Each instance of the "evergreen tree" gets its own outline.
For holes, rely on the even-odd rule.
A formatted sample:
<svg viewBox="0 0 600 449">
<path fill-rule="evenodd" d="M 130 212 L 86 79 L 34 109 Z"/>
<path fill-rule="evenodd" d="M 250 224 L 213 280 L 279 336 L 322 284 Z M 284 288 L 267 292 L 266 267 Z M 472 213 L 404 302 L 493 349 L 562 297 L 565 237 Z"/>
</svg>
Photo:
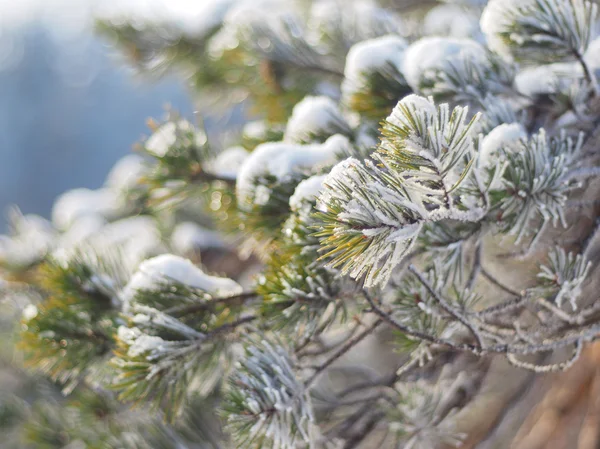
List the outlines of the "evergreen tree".
<svg viewBox="0 0 600 449">
<path fill-rule="evenodd" d="M 327 0 L 308 2 L 223 0 L 208 3 L 195 29 L 116 18 L 99 21 L 99 30 L 128 53 L 138 70 L 155 75 L 175 71 L 188 78 L 202 116 L 242 105 L 250 120 L 240 129 L 226 129 L 220 137 L 172 112 L 160 123 L 150 121 L 150 135 L 114 167 L 102 188 L 69 190 L 55 201 L 51 221 L 13 211 L 10 233 L 0 239 L 3 308 L 21 315 L 18 324 L 6 319 L 17 349 L 2 356 L 28 368 L 22 388 L 0 397 L 0 421 L 16 447 L 79 448 L 415 448 L 472 447 L 492 441 L 514 404 L 506 401 L 500 411 L 481 413 L 484 396 L 503 394 L 498 372 L 534 373 L 520 384 L 526 389 L 539 373 L 560 372 L 581 365 L 600 332 L 600 304 L 595 296 L 598 153 L 600 44 L 596 4 L 583 0 L 547 0 L 448 2 L 434 7 Z M 501 433 L 500 447 L 529 447 L 513 422 Z M 596 447 L 597 438 L 579 437 L 580 447 Z"/>
</svg>

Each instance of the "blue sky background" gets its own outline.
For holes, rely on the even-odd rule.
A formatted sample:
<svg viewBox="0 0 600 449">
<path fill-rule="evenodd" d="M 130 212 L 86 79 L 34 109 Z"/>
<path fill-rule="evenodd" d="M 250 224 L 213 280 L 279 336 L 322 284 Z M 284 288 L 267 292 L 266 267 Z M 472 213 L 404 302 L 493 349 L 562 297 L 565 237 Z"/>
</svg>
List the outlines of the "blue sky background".
<svg viewBox="0 0 600 449">
<path fill-rule="evenodd" d="M 12 1 L 0 0 L 0 213 L 4 213 L 8 205 L 16 204 L 26 213 L 39 213 L 48 217 L 54 197 L 64 191 L 76 187 L 98 188 L 116 160 L 131 150 L 131 146 L 147 133 L 146 122 L 147 117 L 162 118 L 168 103 L 186 117 L 193 118 L 193 108 L 182 80 L 175 78 L 152 82 L 137 76 L 116 56 L 116 51 L 94 35 L 92 29 L 93 4 L 84 0 L 26 0 Z M 144 16 L 167 11 L 162 1 L 122 0 L 120 4 L 127 14 L 138 13 Z M 170 19 L 176 20 L 185 3 L 199 3 L 180 0 L 173 0 Z M 0 220 L 0 230 L 5 229 L 5 220 Z M 101 6 L 109 6 L 110 2 L 105 0 Z"/>
</svg>

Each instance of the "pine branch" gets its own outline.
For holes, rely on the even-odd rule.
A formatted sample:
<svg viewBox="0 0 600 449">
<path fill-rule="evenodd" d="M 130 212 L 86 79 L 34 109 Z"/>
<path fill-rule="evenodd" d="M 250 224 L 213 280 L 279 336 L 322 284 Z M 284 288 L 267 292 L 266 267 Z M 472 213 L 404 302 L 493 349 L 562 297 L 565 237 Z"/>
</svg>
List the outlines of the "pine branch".
<svg viewBox="0 0 600 449">
<path fill-rule="evenodd" d="M 465 317 L 457 310 L 453 307 L 441 296 L 434 289 L 418 270 L 411 264 L 408 268 L 409 271 L 414 274 L 440 306 L 443 310 L 462 324 L 469 330 L 475 339 L 477 345 L 480 349 L 484 349 L 482 338 L 477 328 Z"/>
</svg>

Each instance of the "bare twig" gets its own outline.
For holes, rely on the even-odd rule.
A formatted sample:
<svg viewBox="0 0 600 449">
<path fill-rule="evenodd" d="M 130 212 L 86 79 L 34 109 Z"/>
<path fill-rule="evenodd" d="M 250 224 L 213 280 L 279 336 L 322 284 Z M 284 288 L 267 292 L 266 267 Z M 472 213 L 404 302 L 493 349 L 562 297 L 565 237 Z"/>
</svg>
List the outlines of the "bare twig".
<svg viewBox="0 0 600 449">
<path fill-rule="evenodd" d="M 481 267 L 481 273 L 488 281 L 502 290 L 512 295 L 517 297 L 521 297 L 523 295 L 522 294 L 518 292 L 503 284 L 488 271 L 483 267 Z"/>
<path fill-rule="evenodd" d="M 421 284 L 425 287 L 442 309 L 453 317 L 467 328 L 471 333 L 475 339 L 479 348 L 483 348 L 483 341 L 476 326 L 472 323 L 457 310 L 448 303 L 442 296 L 437 293 L 434 289 L 418 270 L 413 265 L 409 265 L 408 270 L 415 275 Z"/>
<path fill-rule="evenodd" d="M 312 376 L 307 379 L 304 386 L 307 388 L 313 383 L 324 370 L 363 340 L 375 330 L 382 322 L 382 320 L 377 320 L 376 322 L 347 342 L 322 364 L 318 366 Z"/>
</svg>

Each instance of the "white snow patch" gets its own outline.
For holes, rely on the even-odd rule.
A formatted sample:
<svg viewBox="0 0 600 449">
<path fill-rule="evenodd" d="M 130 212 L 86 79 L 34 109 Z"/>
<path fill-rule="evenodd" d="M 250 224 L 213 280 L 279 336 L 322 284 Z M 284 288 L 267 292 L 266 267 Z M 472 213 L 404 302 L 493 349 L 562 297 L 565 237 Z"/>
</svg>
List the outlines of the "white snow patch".
<svg viewBox="0 0 600 449">
<path fill-rule="evenodd" d="M 488 64 L 487 56 L 484 48 L 478 43 L 470 39 L 433 37 L 425 37 L 415 42 L 408 47 L 405 53 L 403 65 L 403 73 L 408 84 L 413 90 L 418 92 L 422 79 L 440 69 L 451 59 L 461 57 L 474 60 L 484 64 Z"/>
<path fill-rule="evenodd" d="M 268 129 L 266 121 L 262 120 L 255 120 L 249 122 L 244 125 L 242 132 L 243 136 L 247 138 L 259 140 L 263 138 L 266 134 Z"/>
<path fill-rule="evenodd" d="M 290 207 L 292 211 L 299 211 L 306 203 L 314 203 L 319 195 L 321 190 L 323 187 L 323 182 L 328 175 L 315 175 L 299 183 L 289 201 Z"/>
<path fill-rule="evenodd" d="M 456 4 L 442 4 L 431 8 L 425 17 L 423 23 L 424 35 L 430 35 L 449 36 L 459 38 L 476 37 L 479 32 L 479 25 L 478 18 L 467 9 Z"/>
<path fill-rule="evenodd" d="M 517 73 L 514 80 L 514 87 L 522 94 L 533 97 L 537 95 L 545 95 L 563 91 L 572 82 L 583 77 L 582 68 L 578 63 L 558 63 L 526 68 Z"/>
<path fill-rule="evenodd" d="M 75 220 L 68 230 L 61 235 L 59 247 L 62 248 L 72 247 L 86 240 L 92 236 L 97 234 L 106 224 L 106 220 L 101 215 L 95 214 L 83 216 Z"/>
<path fill-rule="evenodd" d="M 70 231 L 64 234 L 65 244 L 58 247 L 52 254 L 54 259 L 66 263 L 78 252 L 82 249 L 90 253 L 90 249 L 99 254 L 105 254 L 110 256 L 111 252 L 120 251 L 126 275 L 134 271 L 142 260 L 165 250 L 155 219 L 148 216 L 134 216 L 109 223 L 92 233 L 85 230 L 76 230 L 78 235 L 70 236 Z M 80 224 L 84 226 L 86 222 L 93 226 L 93 220 L 87 219 Z"/>
<path fill-rule="evenodd" d="M 92 190 L 84 188 L 78 188 L 66 192 L 60 195 L 55 202 L 52 209 L 52 222 L 58 229 L 65 230 L 69 228 L 74 222 L 84 216 L 91 215 L 99 215 L 109 220 L 114 219 L 123 212 L 125 202 L 120 193 L 112 189 L 106 188 L 101 188 L 96 190 Z"/>
<path fill-rule="evenodd" d="M 405 106 L 419 114 L 431 118 L 437 116 L 437 110 L 435 105 L 432 100 L 415 94 L 411 94 L 403 98 L 392 111 L 392 112 L 386 119 L 386 121 L 392 124 L 403 128 L 407 127 L 412 128 L 412 125 L 407 120 L 406 116 L 399 106 Z"/>
<path fill-rule="evenodd" d="M 204 167 L 207 172 L 224 179 L 228 179 L 235 180 L 240 169 L 246 159 L 250 153 L 244 148 L 240 146 L 235 146 L 224 150 L 224 151 L 217 155 L 215 159 L 207 162 Z"/>
<path fill-rule="evenodd" d="M 331 98 L 324 96 L 308 96 L 294 106 L 292 114 L 287 123 L 284 140 L 290 142 L 303 142 L 312 140 L 311 136 L 315 135 L 343 133 L 350 131 L 349 126 L 343 116 L 337 105 Z"/>
<path fill-rule="evenodd" d="M 483 138 L 479 155 L 479 166 L 486 167 L 490 166 L 499 155 L 500 150 L 505 149 L 509 150 L 520 141 L 527 138 L 527 134 L 525 129 L 521 123 L 513 123 L 509 124 L 502 124 L 494 128 L 488 135 Z"/>
<path fill-rule="evenodd" d="M 132 277 L 123 292 L 123 300 L 126 305 L 132 300 L 138 290 L 151 290 L 161 283 L 171 280 L 191 287 L 200 289 L 213 296 L 233 296 L 242 292 L 242 287 L 231 279 L 207 275 L 189 260 L 172 254 L 164 254 L 147 260 L 140 264 L 138 270 Z"/>
<path fill-rule="evenodd" d="M 147 169 L 144 163 L 144 159 L 140 155 L 134 154 L 129 154 L 120 159 L 113 167 L 108 174 L 104 186 L 118 190 L 129 190 L 135 187 L 138 183 L 140 179 L 145 173 Z"/>
<path fill-rule="evenodd" d="M 267 143 L 259 145 L 256 148 L 246 160 L 240 170 L 237 181 L 236 192 L 239 204 L 244 205 L 253 199 L 255 188 L 254 183 L 255 179 L 261 176 L 272 175 L 281 181 L 285 181 L 297 170 L 303 168 L 312 168 L 316 166 L 332 164 L 336 161 L 337 156 L 348 150 L 349 142 L 346 137 L 339 135 L 333 135 L 322 144 L 300 145 L 281 142 Z"/>
<path fill-rule="evenodd" d="M 206 142 L 207 138 L 204 132 L 195 128 L 191 123 L 186 120 L 180 120 L 176 122 L 168 122 L 160 126 L 147 140 L 144 145 L 146 150 L 153 155 L 157 157 L 164 157 L 181 136 L 193 132 L 194 134 L 194 143 L 198 146 L 203 146 Z"/>
<path fill-rule="evenodd" d="M 346 60 L 344 72 L 345 79 L 342 85 L 342 91 L 345 96 L 350 95 L 362 88 L 365 81 L 365 77 L 373 73 L 380 71 L 385 72 L 389 63 L 401 73 L 404 59 L 404 52 L 407 46 L 406 41 L 402 38 L 395 35 L 389 35 L 360 42 L 354 45 L 349 51 Z"/>
<path fill-rule="evenodd" d="M 523 7 L 527 7 L 533 4 L 536 0 L 490 0 L 484 9 L 480 18 L 480 27 L 486 39 L 487 45 L 490 49 L 496 52 L 508 61 L 512 61 L 512 55 L 509 47 L 500 36 L 501 33 L 505 32 L 510 23 L 508 11 Z"/>
<path fill-rule="evenodd" d="M 128 350 L 128 356 L 132 357 L 136 357 L 153 351 L 161 348 L 167 342 L 159 336 L 153 336 L 142 334 L 133 340 Z"/>
</svg>

